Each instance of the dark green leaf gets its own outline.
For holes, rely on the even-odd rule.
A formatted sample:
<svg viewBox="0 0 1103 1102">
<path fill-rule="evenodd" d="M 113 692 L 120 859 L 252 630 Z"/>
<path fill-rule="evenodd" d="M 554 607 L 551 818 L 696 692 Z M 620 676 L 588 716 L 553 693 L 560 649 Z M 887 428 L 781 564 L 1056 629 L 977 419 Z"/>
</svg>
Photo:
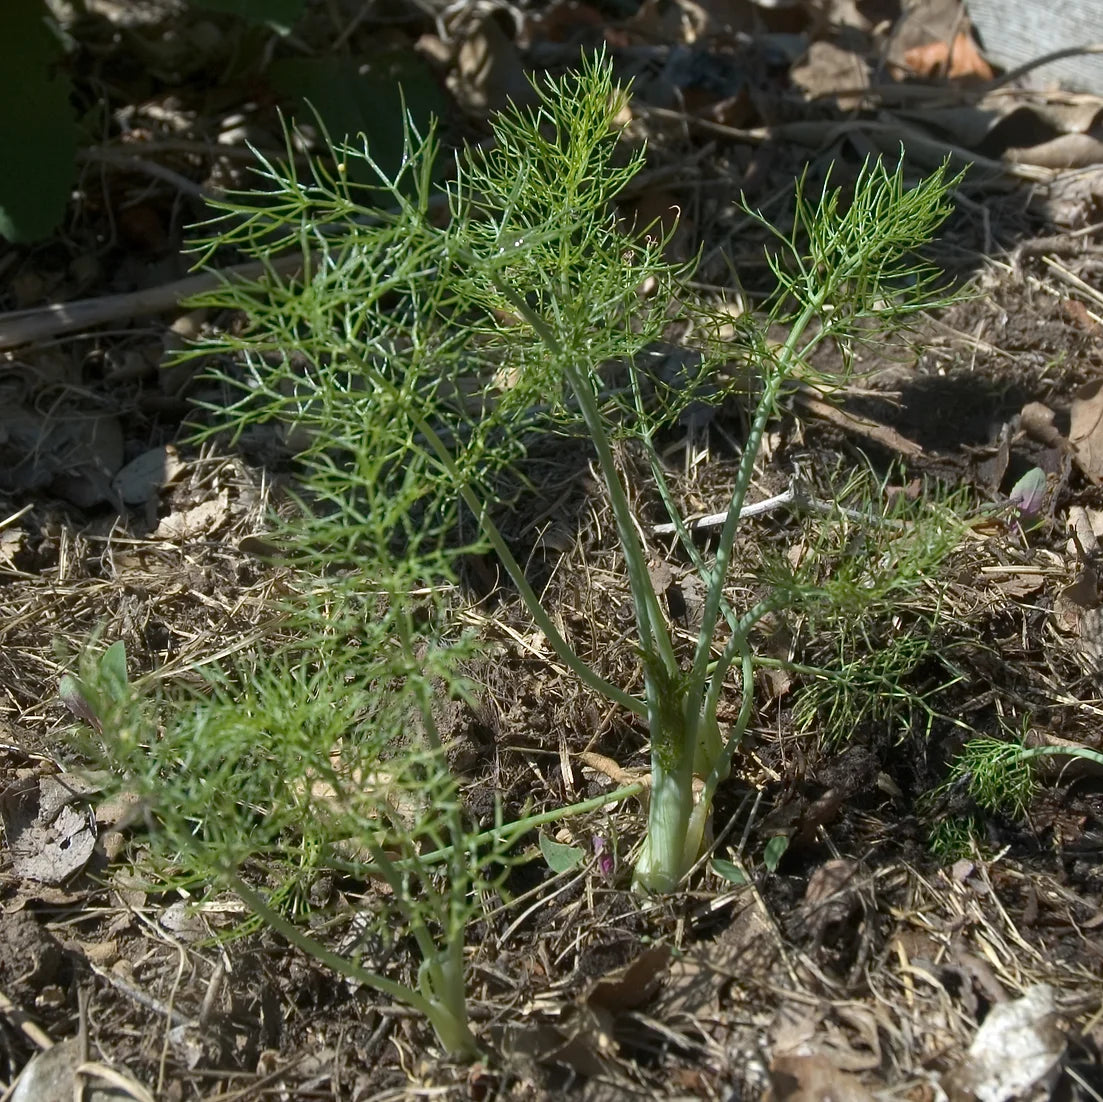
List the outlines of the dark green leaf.
<svg viewBox="0 0 1103 1102">
<path fill-rule="evenodd" d="M 73 183 L 76 141 L 73 113 L 70 102 L 71 82 L 57 67 L 61 56 L 60 41 L 50 23 L 50 16 L 44 0 L 6 0 L 0 6 L 0 151 L 5 165 L 0 175 L 0 234 L 14 242 L 32 241 L 49 235 L 62 219 Z"/>
<path fill-rule="evenodd" d="M 711 862 L 712 870 L 721 877 L 734 885 L 741 886 L 749 883 L 748 877 L 740 867 L 729 861 L 717 858 Z"/>
<path fill-rule="evenodd" d="M 768 871 L 772 872 L 776 871 L 781 859 L 787 850 L 789 843 L 789 838 L 783 834 L 771 838 L 765 847 L 763 861 Z"/>
<path fill-rule="evenodd" d="M 121 639 L 110 645 L 100 659 L 99 670 L 101 686 L 115 702 L 120 703 L 126 700 L 128 688 L 127 659 L 125 645 Z"/>
</svg>

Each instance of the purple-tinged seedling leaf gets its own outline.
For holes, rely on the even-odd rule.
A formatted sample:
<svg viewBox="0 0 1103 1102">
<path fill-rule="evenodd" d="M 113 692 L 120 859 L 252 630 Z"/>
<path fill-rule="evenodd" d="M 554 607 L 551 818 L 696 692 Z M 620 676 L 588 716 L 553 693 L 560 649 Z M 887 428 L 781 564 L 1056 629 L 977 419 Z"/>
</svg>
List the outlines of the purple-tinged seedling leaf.
<svg viewBox="0 0 1103 1102">
<path fill-rule="evenodd" d="M 98 732 L 102 734 L 102 723 L 83 685 L 73 675 L 65 674 L 60 680 L 58 692 L 61 701 L 75 718 L 88 724 Z"/>
<path fill-rule="evenodd" d="M 592 847 L 597 863 L 597 867 L 600 874 L 607 878 L 611 877 L 615 868 L 615 860 L 606 839 L 602 836 L 596 834 L 592 839 Z"/>
<path fill-rule="evenodd" d="M 1019 479 L 1011 490 L 1009 496 L 1010 503 L 1017 508 L 1022 518 L 1029 519 L 1035 516 L 1041 508 L 1043 502 L 1046 486 L 1046 477 L 1041 468 L 1035 467 L 1028 471 Z"/>
</svg>

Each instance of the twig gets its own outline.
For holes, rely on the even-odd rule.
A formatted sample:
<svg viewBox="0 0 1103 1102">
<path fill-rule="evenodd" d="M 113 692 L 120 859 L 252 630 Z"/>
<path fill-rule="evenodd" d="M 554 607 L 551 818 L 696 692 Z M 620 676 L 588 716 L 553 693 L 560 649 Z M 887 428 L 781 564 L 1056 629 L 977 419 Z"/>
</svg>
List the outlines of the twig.
<svg viewBox="0 0 1103 1102">
<path fill-rule="evenodd" d="M 161 313 L 176 309 L 184 298 L 212 290 L 231 278 L 256 279 L 269 272 L 281 275 L 292 274 L 302 263 L 301 253 L 262 262 L 257 261 L 236 265 L 220 271 L 209 271 L 155 287 L 132 292 L 86 299 L 0 315 L 0 349 L 10 349 L 90 327 L 127 318 Z"/>
<path fill-rule="evenodd" d="M 214 197 L 216 192 L 199 184 L 158 162 L 106 147 L 93 147 L 78 152 L 78 161 L 88 164 L 98 164 L 143 174 L 167 183 L 180 192 L 202 200 Z"/>
<path fill-rule="evenodd" d="M 193 1022 L 190 1018 L 152 996 L 138 989 L 113 973 L 106 970 L 89 961 L 89 966 L 93 972 L 116 988 L 124 995 L 140 1005 L 162 1015 L 175 1027 L 186 1026 Z"/>
<path fill-rule="evenodd" d="M 1022 76 L 1035 69 L 1065 58 L 1083 55 L 1103 54 L 1103 43 L 1093 43 L 1088 45 L 1062 48 L 1029 61 L 1006 73 L 985 85 L 983 89 L 985 94 L 1018 80 Z"/>
<path fill-rule="evenodd" d="M 771 498 L 742 507 L 739 512 L 739 520 L 764 514 L 789 505 L 814 510 L 818 512 L 839 513 L 853 520 L 866 523 L 874 521 L 885 523 L 884 519 L 875 517 L 870 514 L 841 506 L 837 503 L 808 496 L 792 488 Z M 729 511 L 699 518 L 687 524 L 686 528 L 691 532 L 720 527 L 728 520 Z M 653 535 L 672 535 L 678 530 L 673 522 L 654 525 L 651 530 Z"/>
<path fill-rule="evenodd" d="M 868 418 L 858 416 L 807 393 L 798 393 L 797 400 L 809 412 L 835 425 L 844 431 L 864 436 L 885 447 L 910 459 L 922 458 L 925 453 L 921 446 L 902 435 L 891 427 Z"/>
<path fill-rule="evenodd" d="M 750 504 L 741 508 L 739 512 L 740 520 L 766 513 L 796 502 L 796 492 L 791 488 L 785 492 L 760 502 Z M 700 517 L 687 525 L 689 532 L 723 526 L 729 515 L 729 511 Z M 652 527 L 653 535 L 669 535 L 677 532 L 677 525 L 673 523 L 661 523 Z"/>
</svg>

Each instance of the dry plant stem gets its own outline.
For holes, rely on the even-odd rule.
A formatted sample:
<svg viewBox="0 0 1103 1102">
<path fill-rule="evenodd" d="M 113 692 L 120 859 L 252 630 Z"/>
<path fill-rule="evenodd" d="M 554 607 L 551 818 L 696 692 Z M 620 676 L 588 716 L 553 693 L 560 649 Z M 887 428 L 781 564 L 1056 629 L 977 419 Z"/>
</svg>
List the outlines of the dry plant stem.
<svg viewBox="0 0 1103 1102">
<path fill-rule="evenodd" d="M 839 506 L 832 502 L 807 496 L 792 488 L 780 494 L 743 507 L 739 512 L 739 521 L 766 514 L 790 505 L 801 508 L 810 508 L 824 513 L 839 514 L 864 523 L 884 523 L 881 519 L 858 510 Z M 656 535 L 666 535 L 675 534 L 684 529 L 688 533 L 719 527 L 725 524 L 730 514 L 730 510 L 720 513 L 707 515 L 689 522 L 673 522 L 654 525 L 651 532 Z"/>
<path fill-rule="evenodd" d="M 778 495 L 743 507 L 739 512 L 739 521 L 768 513 L 793 503 L 797 500 L 794 489 L 790 489 Z M 731 510 L 725 512 L 704 516 L 684 524 L 685 530 L 692 532 L 721 526 L 726 523 Z M 674 522 L 655 524 L 652 529 L 653 535 L 667 535 L 676 534 L 681 526 Z"/>
</svg>

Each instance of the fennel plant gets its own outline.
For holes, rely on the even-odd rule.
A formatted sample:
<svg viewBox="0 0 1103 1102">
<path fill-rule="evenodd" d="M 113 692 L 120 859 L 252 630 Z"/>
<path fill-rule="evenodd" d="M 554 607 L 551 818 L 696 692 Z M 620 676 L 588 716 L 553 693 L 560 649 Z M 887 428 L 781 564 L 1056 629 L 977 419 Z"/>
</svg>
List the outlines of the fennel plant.
<svg viewBox="0 0 1103 1102">
<path fill-rule="evenodd" d="M 404 647 L 400 614 L 360 623 L 357 638 L 327 639 L 315 632 L 310 647 L 252 656 L 262 664 L 248 667 L 242 657 L 229 669 L 207 669 L 191 691 L 157 695 L 145 684 L 128 682 L 123 643 L 84 653 L 79 674 L 62 678 L 61 698 L 84 724 L 75 741 L 105 787 L 137 797 L 149 828 L 147 871 L 156 883 L 192 894 L 229 888 L 265 923 L 335 971 L 423 1014 L 450 1056 L 469 1059 L 479 1051 L 467 1018 L 465 972 L 466 933 L 483 893 L 495 891 L 516 835 L 507 829 L 481 837 L 468 828 L 435 726 L 432 686 L 439 678 L 457 686 L 454 648 L 419 645 L 416 654 Z M 378 879 L 386 887 L 358 917 L 366 921 L 364 936 L 341 955 L 304 930 L 291 916 L 312 909 L 311 894 L 321 875 L 334 871 Z M 420 960 L 415 976 L 397 976 L 363 959 L 364 946 L 373 933 L 396 944 L 399 936 L 409 936 Z M 341 628 L 352 624 L 346 609 Z"/>
<path fill-rule="evenodd" d="M 452 581 L 462 551 L 492 549 L 550 647 L 582 683 L 648 724 L 652 768 L 647 828 L 633 874 L 638 888 L 674 890 L 701 853 L 713 799 L 753 712 L 753 629 L 764 616 L 793 603 L 831 597 L 790 579 L 749 608 L 733 609 L 725 595 L 739 521 L 767 425 L 793 382 L 818 381 L 809 360 L 817 346 L 877 340 L 917 312 L 947 301 L 932 268 L 916 255 L 950 212 L 946 167 L 909 188 L 902 168 L 868 162 L 849 193 L 826 185 L 817 197 L 800 181 L 791 229 L 780 231 L 755 214 L 777 243 L 767 256 L 778 284 L 761 320 L 742 319 L 736 341 L 704 347 L 698 365 L 672 386 L 648 371 L 648 354 L 677 317 L 694 313 L 683 296 L 690 269 L 663 260 L 664 239 L 620 226 L 612 204 L 643 165 L 643 151 L 620 155 L 617 118 L 626 100 L 601 56 L 562 78 L 538 84 L 536 109 L 508 109 L 494 120 L 491 145 L 459 154 L 447 184 L 437 184 L 438 142 L 409 129 L 402 169 L 391 177 L 377 167 L 367 147 L 336 146 L 336 170 L 259 161 L 257 188 L 227 196 L 196 246 L 201 264 L 228 247 L 269 266 L 260 280 L 230 280 L 194 304 L 242 312 L 244 324 L 201 341 L 194 353 L 232 361 L 219 375 L 230 398 L 212 405 L 211 432 L 274 421 L 284 424 L 302 470 L 300 508 L 277 524 L 274 540 L 311 586 L 347 592 L 381 587 L 392 605 Z M 501 489 L 536 433 L 581 434 L 604 483 L 632 596 L 644 692 L 640 697 L 609 681 L 581 657 L 546 610 L 499 526 Z M 757 385 L 726 521 L 707 558 L 678 514 L 655 437 L 694 401 L 720 402 L 727 394 L 717 368 L 734 360 L 751 369 Z M 623 437 L 641 445 L 682 547 L 700 575 L 706 596 L 701 631 L 690 654 L 680 652 L 648 571 L 648 553 L 614 452 Z M 741 703 L 736 723 L 722 730 L 716 714 L 733 670 Z M 348 167 L 355 159 L 378 177 L 363 187 Z M 782 344 L 766 339 L 770 325 L 785 327 Z M 300 258 L 299 271 L 287 276 L 286 255 Z"/>
</svg>

